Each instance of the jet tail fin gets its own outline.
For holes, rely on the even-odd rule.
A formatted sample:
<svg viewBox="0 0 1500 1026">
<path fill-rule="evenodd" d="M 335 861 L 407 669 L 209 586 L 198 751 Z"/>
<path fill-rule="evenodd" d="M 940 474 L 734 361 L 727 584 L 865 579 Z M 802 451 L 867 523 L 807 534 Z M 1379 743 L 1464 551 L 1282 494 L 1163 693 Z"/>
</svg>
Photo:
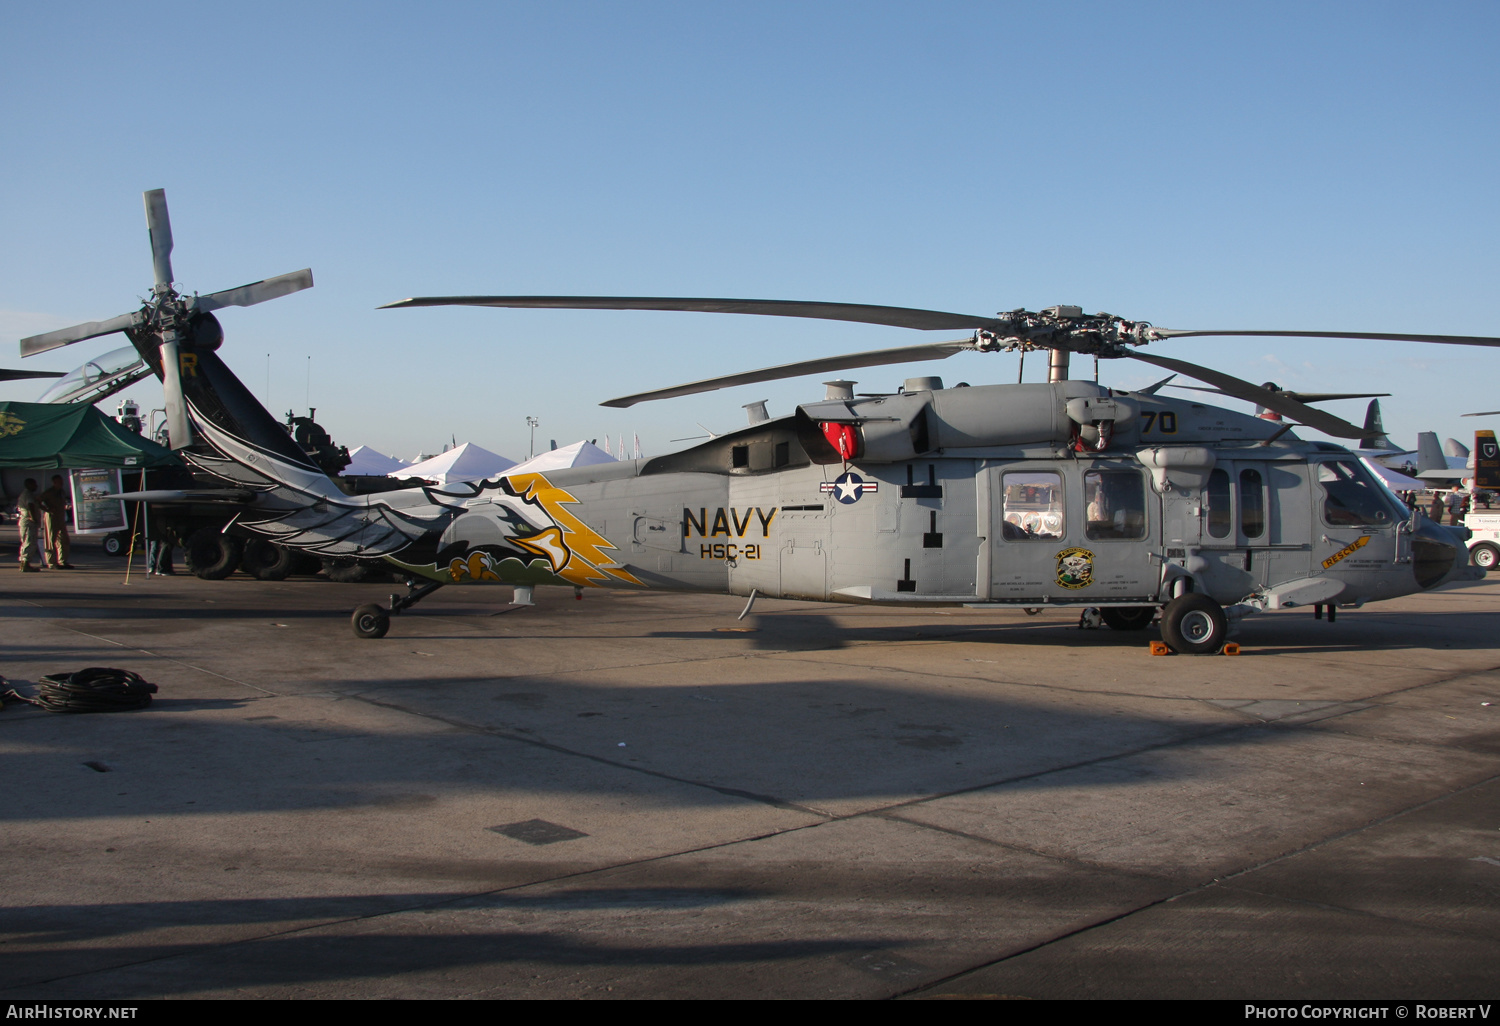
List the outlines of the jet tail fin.
<svg viewBox="0 0 1500 1026">
<path fill-rule="evenodd" d="M 1415 476 L 1421 479 L 1437 481 L 1456 481 L 1465 476 L 1465 472 L 1452 470 L 1443 452 L 1436 433 L 1428 431 L 1419 433 L 1417 451 L 1417 471 Z"/>
<path fill-rule="evenodd" d="M 1500 490 L 1500 449 L 1494 432 L 1489 430 L 1476 431 L 1475 443 L 1473 451 L 1474 455 L 1475 484 L 1476 488 L 1491 490 Z"/>
<path fill-rule="evenodd" d="M 1368 405 L 1363 428 L 1364 433 L 1359 441 L 1361 449 L 1380 450 L 1391 450 L 1401 448 L 1392 444 L 1383 427 L 1379 399 L 1372 399 Z"/>
</svg>

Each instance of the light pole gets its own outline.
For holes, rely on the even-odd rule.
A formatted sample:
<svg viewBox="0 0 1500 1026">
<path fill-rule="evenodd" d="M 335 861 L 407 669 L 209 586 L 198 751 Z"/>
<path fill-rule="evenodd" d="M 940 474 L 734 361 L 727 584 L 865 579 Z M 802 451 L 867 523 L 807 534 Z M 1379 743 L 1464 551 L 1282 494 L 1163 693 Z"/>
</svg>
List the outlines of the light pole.
<svg viewBox="0 0 1500 1026">
<path fill-rule="evenodd" d="M 539 424 L 539 420 L 531 416 L 527 416 L 526 420 L 530 430 L 530 441 L 528 459 L 535 456 L 534 447 L 535 429 Z"/>
</svg>

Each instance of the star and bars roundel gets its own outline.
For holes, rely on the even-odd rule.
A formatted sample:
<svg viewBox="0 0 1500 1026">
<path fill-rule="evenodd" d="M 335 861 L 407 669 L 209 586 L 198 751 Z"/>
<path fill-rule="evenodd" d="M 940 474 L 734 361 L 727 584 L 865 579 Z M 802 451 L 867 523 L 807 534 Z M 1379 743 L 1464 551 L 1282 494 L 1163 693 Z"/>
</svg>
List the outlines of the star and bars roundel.
<svg viewBox="0 0 1500 1026">
<path fill-rule="evenodd" d="M 823 482 L 819 489 L 824 493 L 832 493 L 837 501 L 843 504 L 851 504 L 858 501 L 864 493 L 878 491 L 879 482 L 875 480 L 867 480 L 856 472 L 850 471 L 842 474 L 831 482 Z"/>
</svg>

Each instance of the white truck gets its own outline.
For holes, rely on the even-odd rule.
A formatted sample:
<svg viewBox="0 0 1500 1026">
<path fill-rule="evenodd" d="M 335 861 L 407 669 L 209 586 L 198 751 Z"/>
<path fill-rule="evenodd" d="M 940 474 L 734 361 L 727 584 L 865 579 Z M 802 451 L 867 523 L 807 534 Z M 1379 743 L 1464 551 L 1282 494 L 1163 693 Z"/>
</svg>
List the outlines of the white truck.
<svg viewBox="0 0 1500 1026">
<path fill-rule="evenodd" d="M 1467 544 L 1473 564 L 1488 571 L 1495 569 L 1500 562 L 1500 509 L 1492 511 L 1472 512 L 1464 517 L 1464 524 L 1472 533 Z"/>
</svg>

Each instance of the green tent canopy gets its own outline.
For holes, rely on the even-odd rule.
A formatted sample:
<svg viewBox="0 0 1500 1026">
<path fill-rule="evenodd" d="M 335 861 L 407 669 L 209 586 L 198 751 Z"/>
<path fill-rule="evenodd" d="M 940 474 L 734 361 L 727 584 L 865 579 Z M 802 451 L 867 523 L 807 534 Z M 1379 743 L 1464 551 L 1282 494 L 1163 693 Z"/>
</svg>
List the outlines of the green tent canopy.
<svg viewBox="0 0 1500 1026">
<path fill-rule="evenodd" d="M 146 468 L 177 464 L 179 460 L 171 451 L 126 429 L 91 405 L 0 402 L 0 468 L 48 469 L 125 468 Z"/>
</svg>

